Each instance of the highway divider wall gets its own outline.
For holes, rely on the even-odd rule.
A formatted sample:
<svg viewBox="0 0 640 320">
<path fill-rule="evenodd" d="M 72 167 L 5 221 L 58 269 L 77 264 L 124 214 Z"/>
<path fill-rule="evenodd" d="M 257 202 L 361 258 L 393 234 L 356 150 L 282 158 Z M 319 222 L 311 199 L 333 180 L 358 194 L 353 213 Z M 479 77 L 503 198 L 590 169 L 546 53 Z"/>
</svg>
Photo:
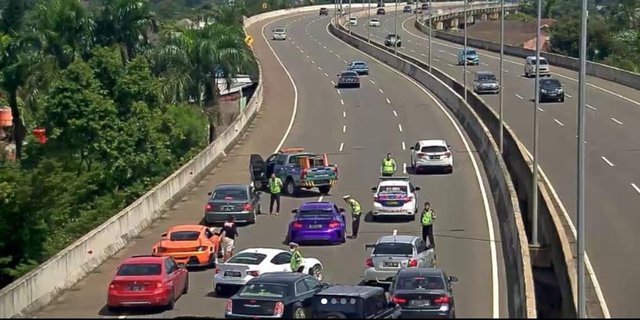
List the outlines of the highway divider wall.
<svg viewBox="0 0 640 320">
<path fill-rule="evenodd" d="M 476 106 L 465 103 L 459 91 L 454 88 L 457 82 L 434 68 L 435 75 L 427 72 L 428 67 L 422 63 L 406 56 L 398 57 L 393 54 L 393 50 L 374 42 L 368 43 L 366 38 L 352 33 L 351 36 L 343 29 L 330 25 L 330 32 L 347 43 L 413 78 L 434 93 L 450 110 L 462 125 L 472 141 L 482 161 L 490 186 L 499 221 L 502 250 L 505 263 L 506 282 L 508 297 L 509 318 L 537 318 L 536 300 L 530 255 L 525 227 L 514 180 L 505 161 L 501 156 L 496 142 L 493 137 L 491 127 L 485 126 L 485 119 L 495 116 L 489 108 L 483 104 Z M 507 127 L 505 138 L 506 152 L 514 152 L 519 146 L 519 142 Z M 541 206 L 546 204 L 542 201 Z"/>
<path fill-rule="evenodd" d="M 636 89 L 640 89 L 640 73 L 636 73 L 599 63 L 587 61 L 586 66 L 586 74 L 620 84 Z M 579 59 L 558 54 L 543 51 L 540 55 L 546 58 L 551 65 L 560 67 L 576 71 L 579 71 Z M 467 37 L 467 46 L 499 53 L 500 51 L 500 43 L 496 43 Z M 530 56 L 535 56 L 535 50 L 523 49 L 525 48 L 504 45 L 504 53 L 508 55 L 523 58 Z M 464 37 L 447 32 L 433 29 L 432 34 L 437 38 L 447 41 L 459 44 L 464 44 Z M 416 20 L 415 26 L 424 33 L 428 33 L 428 27 L 424 24 Z"/>
</svg>

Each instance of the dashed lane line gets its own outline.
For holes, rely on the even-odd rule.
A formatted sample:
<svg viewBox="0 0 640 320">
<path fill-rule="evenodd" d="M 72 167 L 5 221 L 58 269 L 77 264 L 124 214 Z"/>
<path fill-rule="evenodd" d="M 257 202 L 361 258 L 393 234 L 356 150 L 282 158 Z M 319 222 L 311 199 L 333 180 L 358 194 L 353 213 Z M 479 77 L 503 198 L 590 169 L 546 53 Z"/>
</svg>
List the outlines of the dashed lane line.
<svg viewBox="0 0 640 320">
<path fill-rule="evenodd" d="M 557 119 L 554 118 L 554 120 L 558 125 L 563 126 L 565 125 Z"/>
<path fill-rule="evenodd" d="M 611 119 L 610 117 L 610 120 L 620 125 L 622 125 L 624 124 L 620 121 L 612 117 Z"/>
<path fill-rule="evenodd" d="M 609 160 L 605 157 L 603 156 L 601 156 L 601 158 L 605 163 L 611 167 L 612 167 L 616 166 Z"/>
</svg>

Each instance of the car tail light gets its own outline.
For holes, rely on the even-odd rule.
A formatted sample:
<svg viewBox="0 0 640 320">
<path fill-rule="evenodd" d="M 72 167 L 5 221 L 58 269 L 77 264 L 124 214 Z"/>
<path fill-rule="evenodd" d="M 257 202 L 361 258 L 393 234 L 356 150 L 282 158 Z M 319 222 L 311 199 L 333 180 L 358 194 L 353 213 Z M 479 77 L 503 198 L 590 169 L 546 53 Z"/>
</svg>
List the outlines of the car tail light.
<svg viewBox="0 0 640 320">
<path fill-rule="evenodd" d="M 246 211 L 251 211 L 253 208 L 251 204 L 249 203 L 248 203 L 244 205 L 243 210 Z"/>
<path fill-rule="evenodd" d="M 110 289 L 115 289 L 116 287 L 117 286 L 113 283 L 110 283 L 109 288 Z"/>
<path fill-rule="evenodd" d="M 229 314 L 232 313 L 232 309 L 233 303 L 231 299 L 226 300 L 225 313 Z"/>
<path fill-rule="evenodd" d="M 338 169 L 337 164 L 336 166 L 332 166 L 331 169 L 337 176 L 338 173 Z"/>
<path fill-rule="evenodd" d="M 438 305 L 450 304 L 449 303 L 449 297 L 447 296 L 441 296 L 441 297 L 434 299 L 434 303 Z"/>
<path fill-rule="evenodd" d="M 393 296 L 391 298 L 392 303 L 394 303 L 398 305 L 402 305 L 407 303 L 407 299 L 399 297 Z"/>
<path fill-rule="evenodd" d="M 274 309 L 274 316 L 279 317 L 280 317 L 283 315 L 284 311 L 284 304 L 281 302 L 277 302 Z"/>
<path fill-rule="evenodd" d="M 296 222 L 293 222 L 292 227 L 295 229 L 300 229 L 304 226 L 303 225 L 301 222 L 297 221 L 294 221 Z"/>
<path fill-rule="evenodd" d="M 198 252 L 202 252 L 207 250 L 209 248 L 206 246 L 200 246 L 196 248 L 197 253 Z"/>
<path fill-rule="evenodd" d="M 426 154 L 424 153 L 417 153 L 417 157 L 422 158 L 426 156 Z"/>
<path fill-rule="evenodd" d="M 259 271 L 255 271 L 256 270 L 252 271 L 247 271 L 247 274 L 254 277 L 258 277 L 259 275 Z"/>
<path fill-rule="evenodd" d="M 220 273 L 220 269 L 219 268 L 215 268 L 214 272 L 215 274 L 219 274 Z"/>
<path fill-rule="evenodd" d="M 451 158 L 451 152 L 446 152 L 445 155 L 445 157 L 449 158 L 450 156 Z"/>
<path fill-rule="evenodd" d="M 329 223 L 328 227 L 333 229 L 334 228 L 338 228 L 340 226 L 340 222 L 335 220 L 333 220 Z"/>
<path fill-rule="evenodd" d="M 401 200 L 408 202 L 413 201 L 413 196 L 408 196 L 403 199 Z"/>
<path fill-rule="evenodd" d="M 369 268 L 374 267 L 374 265 L 372 259 L 373 258 L 367 258 L 365 262 L 365 267 Z"/>
<path fill-rule="evenodd" d="M 412 260 L 409 260 L 408 265 L 408 267 L 417 267 L 418 265 L 418 261 L 414 259 L 410 259 Z"/>
<path fill-rule="evenodd" d="M 156 282 L 156 288 L 163 288 L 164 286 L 163 282 Z"/>
<path fill-rule="evenodd" d="M 205 210 L 207 211 L 211 211 L 213 209 L 211 205 L 212 204 L 207 203 L 205 206 Z"/>
</svg>

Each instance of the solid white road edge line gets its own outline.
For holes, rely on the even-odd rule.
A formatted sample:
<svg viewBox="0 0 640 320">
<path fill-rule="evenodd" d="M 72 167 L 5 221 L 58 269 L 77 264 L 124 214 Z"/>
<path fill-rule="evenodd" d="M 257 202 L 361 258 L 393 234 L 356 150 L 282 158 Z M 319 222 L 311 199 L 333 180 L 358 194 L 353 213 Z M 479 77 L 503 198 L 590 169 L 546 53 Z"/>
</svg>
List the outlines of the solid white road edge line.
<svg viewBox="0 0 640 320">
<path fill-rule="evenodd" d="M 374 61 L 402 77 L 413 84 L 431 98 L 447 117 L 450 121 L 456 130 L 465 147 L 466 152 L 470 159 L 474 168 L 477 181 L 481 194 L 486 218 L 489 236 L 489 243 L 491 259 L 492 304 L 492 318 L 500 318 L 498 266 L 497 263 L 497 254 L 493 221 L 487 194 L 479 167 L 467 140 L 459 126 L 444 105 L 443 105 L 426 89 L 414 80 L 400 72 L 385 64 L 379 60 L 361 51 L 357 50 L 332 34 L 329 30 L 329 23 L 326 28 L 327 33 L 335 39 L 351 49 L 367 56 Z"/>
</svg>

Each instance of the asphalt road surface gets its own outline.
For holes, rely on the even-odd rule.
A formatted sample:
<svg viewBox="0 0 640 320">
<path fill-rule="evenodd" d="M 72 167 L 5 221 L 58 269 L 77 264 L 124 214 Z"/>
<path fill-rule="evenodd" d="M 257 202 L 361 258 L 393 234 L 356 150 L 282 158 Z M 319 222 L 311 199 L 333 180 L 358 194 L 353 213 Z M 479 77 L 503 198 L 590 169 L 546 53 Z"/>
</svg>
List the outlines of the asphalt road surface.
<svg viewBox="0 0 640 320">
<path fill-rule="evenodd" d="M 455 170 L 452 175 L 431 175 L 411 176 L 414 184 L 421 187 L 421 201 L 430 200 L 438 214 L 435 230 L 439 266 L 461 279 L 455 286 L 457 315 L 461 317 L 507 317 L 507 300 L 498 226 L 481 163 L 465 135 L 428 93 L 391 69 L 372 60 L 329 35 L 326 28 L 330 18 L 312 13 L 267 21 L 248 28 L 255 40 L 254 47 L 262 64 L 265 84 L 264 108 L 250 133 L 225 161 L 215 169 L 165 216 L 124 249 L 56 301 L 39 312 L 37 317 L 173 317 L 178 315 L 223 316 L 225 300 L 213 294 L 213 270 L 190 272 L 190 292 L 178 300 L 174 311 L 136 311 L 114 315 L 108 313 L 105 307 L 107 287 L 117 265 L 127 256 L 148 253 L 163 231 L 174 224 L 199 223 L 208 192 L 219 183 L 249 183 L 248 158 L 251 153 L 260 153 L 267 156 L 277 149 L 285 134 L 284 146 L 302 146 L 312 151 L 329 153 L 331 162 L 339 163 L 340 181 L 328 196 L 322 197 L 314 192 L 307 192 L 299 199 L 283 198 L 281 216 L 259 216 L 257 224 L 239 229 L 238 250 L 250 247 L 266 247 L 287 248 L 283 243 L 291 211 L 305 201 L 333 201 L 344 207 L 341 196 L 348 193 L 360 201 L 365 212 L 372 208 L 371 187 L 377 183 L 380 162 L 387 152 L 392 152 L 400 167 L 409 162 L 409 147 L 419 139 L 440 138 L 447 140 L 454 150 Z M 368 216 L 361 225 L 359 238 L 338 246 L 301 247 L 304 257 L 316 257 L 323 261 L 325 281 L 342 284 L 360 283 L 364 261 L 367 255 L 364 245 L 396 230 L 401 234 L 420 234 L 419 221 L 373 223 Z M 364 77 L 361 89 L 334 89 L 335 74 L 345 69 L 347 61 L 356 59 L 368 61 L 372 75 Z M 277 25 L 287 27 L 289 39 L 285 41 L 272 41 L 270 31 Z M 295 109 L 295 118 L 289 133 L 288 126 Z M 263 201 L 263 212 L 267 210 L 267 196 Z M 288 73 L 296 86 L 291 85 Z"/>
<path fill-rule="evenodd" d="M 586 122 L 586 156 L 587 184 L 586 188 L 587 252 L 612 317 L 636 317 L 639 313 L 635 299 L 640 293 L 640 278 L 636 277 L 636 267 L 640 262 L 637 245 L 640 241 L 636 226 L 640 224 L 640 171 L 638 167 L 640 160 L 640 91 L 597 78 L 588 76 Z M 540 164 L 557 192 L 572 221 L 576 221 L 576 180 L 578 77 L 577 72 L 552 66 L 552 75 L 563 82 L 566 98 L 564 103 L 541 103 L 539 107 L 540 132 L 539 139 Z M 504 119 L 531 151 L 533 143 L 534 80 L 523 77 L 523 59 L 505 56 L 504 69 Z M 398 14 L 398 32 L 404 38 L 402 52 L 428 63 L 428 36 L 414 27 L 415 17 L 410 14 Z M 457 52 L 463 46 L 434 38 L 432 52 L 434 66 L 461 82 L 463 78 L 463 67 L 457 65 Z M 477 66 L 467 66 L 467 86 L 472 89 L 474 71 L 491 70 L 499 77 L 499 54 L 487 51 L 479 50 L 481 64 Z M 394 14 L 381 17 L 381 27 L 373 27 L 370 31 L 373 41 L 381 42 L 386 35 L 394 31 Z M 499 108 L 499 95 L 482 95 L 483 99 L 498 112 Z M 367 18 L 362 18 L 358 27 L 351 30 L 365 36 L 368 28 Z"/>
</svg>

